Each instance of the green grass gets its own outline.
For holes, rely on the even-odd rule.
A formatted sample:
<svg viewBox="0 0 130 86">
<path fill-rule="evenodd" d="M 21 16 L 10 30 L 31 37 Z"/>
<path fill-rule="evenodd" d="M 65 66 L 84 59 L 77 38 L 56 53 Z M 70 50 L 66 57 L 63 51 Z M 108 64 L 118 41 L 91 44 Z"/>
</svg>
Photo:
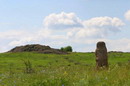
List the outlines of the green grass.
<svg viewBox="0 0 130 86">
<path fill-rule="evenodd" d="M 130 86 L 130 53 L 109 53 L 109 68 L 108 70 L 104 69 L 96 70 L 95 67 L 95 57 L 94 53 L 73 53 L 66 55 L 46 54 L 32 53 L 27 52 L 23 53 L 4 53 L 0 54 L 0 86 Z M 26 73 L 26 67 L 24 63 L 24 61 L 28 61 L 29 60 L 31 62 L 32 68 L 35 71 L 32 73 Z"/>
</svg>

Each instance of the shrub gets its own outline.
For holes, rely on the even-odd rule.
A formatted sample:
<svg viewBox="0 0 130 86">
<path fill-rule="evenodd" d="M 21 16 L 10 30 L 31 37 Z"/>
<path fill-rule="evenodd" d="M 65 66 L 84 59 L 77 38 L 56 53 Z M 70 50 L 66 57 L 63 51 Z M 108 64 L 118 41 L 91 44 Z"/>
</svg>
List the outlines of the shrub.
<svg viewBox="0 0 130 86">
<path fill-rule="evenodd" d="M 32 65 L 30 61 L 28 59 L 27 61 L 23 60 L 25 67 L 25 68 L 24 72 L 30 74 L 30 73 L 34 73 L 34 68 L 33 70 Z"/>
<path fill-rule="evenodd" d="M 68 52 L 72 52 L 73 50 L 71 46 L 67 46 L 65 47 L 61 47 L 61 50 L 64 51 Z"/>
</svg>

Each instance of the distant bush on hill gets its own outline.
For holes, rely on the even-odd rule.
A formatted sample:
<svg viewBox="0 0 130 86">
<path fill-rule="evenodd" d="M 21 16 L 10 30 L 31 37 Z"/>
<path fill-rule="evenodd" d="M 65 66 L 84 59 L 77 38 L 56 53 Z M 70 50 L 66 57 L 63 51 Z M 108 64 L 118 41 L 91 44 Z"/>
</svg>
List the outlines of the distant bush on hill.
<svg viewBox="0 0 130 86">
<path fill-rule="evenodd" d="M 65 47 L 61 47 L 61 51 L 70 52 L 74 51 L 73 50 L 71 46 L 67 46 Z"/>
</svg>

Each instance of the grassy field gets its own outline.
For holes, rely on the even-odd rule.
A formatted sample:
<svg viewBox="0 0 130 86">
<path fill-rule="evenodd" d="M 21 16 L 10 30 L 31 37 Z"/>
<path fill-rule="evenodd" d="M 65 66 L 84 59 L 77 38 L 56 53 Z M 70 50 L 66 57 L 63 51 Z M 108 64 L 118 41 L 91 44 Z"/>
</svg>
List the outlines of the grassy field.
<svg viewBox="0 0 130 86">
<path fill-rule="evenodd" d="M 130 53 L 109 53 L 109 68 L 108 70 L 104 69 L 96 70 L 95 67 L 95 57 L 94 53 L 73 53 L 66 55 L 47 54 L 31 53 L 25 52 L 27 53 L 1 53 L 0 56 L 0 86 L 130 86 Z"/>
</svg>

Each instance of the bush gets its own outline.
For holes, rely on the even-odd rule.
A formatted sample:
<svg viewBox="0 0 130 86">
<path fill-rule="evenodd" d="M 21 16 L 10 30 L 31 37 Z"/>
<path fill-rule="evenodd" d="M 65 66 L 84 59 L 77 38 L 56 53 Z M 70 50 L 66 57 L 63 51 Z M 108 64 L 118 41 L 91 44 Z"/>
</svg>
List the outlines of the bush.
<svg viewBox="0 0 130 86">
<path fill-rule="evenodd" d="M 61 50 L 64 51 L 68 52 L 72 52 L 73 50 L 71 46 L 67 46 L 65 47 L 61 47 Z"/>
<path fill-rule="evenodd" d="M 23 60 L 25 67 L 25 68 L 24 72 L 30 74 L 30 73 L 34 73 L 34 68 L 33 70 L 32 65 L 30 61 L 28 59 L 27 61 Z"/>
</svg>

